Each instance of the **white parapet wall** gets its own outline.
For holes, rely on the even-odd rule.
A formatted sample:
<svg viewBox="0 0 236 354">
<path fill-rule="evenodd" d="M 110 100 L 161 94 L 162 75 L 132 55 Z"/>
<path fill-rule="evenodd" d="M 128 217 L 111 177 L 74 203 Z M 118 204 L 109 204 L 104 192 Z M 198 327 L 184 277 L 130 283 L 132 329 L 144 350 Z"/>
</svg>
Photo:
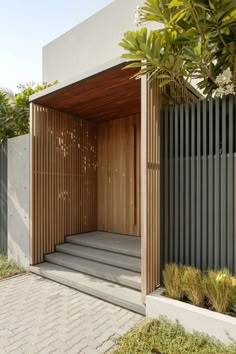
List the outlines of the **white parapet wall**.
<svg viewBox="0 0 236 354">
<path fill-rule="evenodd" d="M 60 83 L 74 78 L 83 73 L 91 70 L 113 60 L 115 58 L 119 58 L 124 51 L 119 45 L 119 43 L 123 37 L 124 33 L 130 30 L 137 30 L 134 19 L 137 6 L 144 4 L 144 0 L 116 0 L 95 14 L 51 42 L 43 48 L 43 81 L 52 82 L 57 79 Z M 156 23 L 155 25 L 147 24 L 150 29 L 161 27 Z"/>
<path fill-rule="evenodd" d="M 146 301 L 146 315 L 150 318 L 158 318 L 163 317 L 170 321 L 181 324 L 188 332 L 194 332 L 196 331 L 213 337 L 227 344 L 229 344 L 236 340 L 236 318 L 226 315 L 218 313 L 186 303 L 168 298 L 163 295 L 163 289 L 160 289 L 147 296 Z"/>
<path fill-rule="evenodd" d="M 21 265 L 27 270 L 29 269 L 30 259 L 30 247 L 29 224 L 30 197 L 29 164 L 29 134 L 14 138 L 8 140 L 8 258 L 16 262 Z"/>
</svg>

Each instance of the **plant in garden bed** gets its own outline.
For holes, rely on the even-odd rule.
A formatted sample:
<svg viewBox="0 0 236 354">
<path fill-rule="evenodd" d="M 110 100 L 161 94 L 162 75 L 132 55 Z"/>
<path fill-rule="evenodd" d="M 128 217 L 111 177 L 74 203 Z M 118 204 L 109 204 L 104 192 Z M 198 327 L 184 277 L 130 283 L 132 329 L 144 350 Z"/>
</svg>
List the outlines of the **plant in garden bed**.
<svg viewBox="0 0 236 354">
<path fill-rule="evenodd" d="M 198 269 L 191 267 L 186 267 L 184 271 L 183 280 L 182 278 L 183 291 L 188 300 L 194 305 L 199 306 L 204 306 L 205 296 L 203 280 L 202 276 L 202 272 Z"/>
<path fill-rule="evenodd" d="M 228 270 L 222 271 L 209 271 L 204 278 L 205 286 L 205 291 L 210 307 L 217 312 L 226 313 L 230 312 L 232 309 L 232 297 L 233 289 L 231 276 Z"/>
<path fill-rule="evenodd" d="M 185 268 L 177 265 L 175 264 L 167 264 L 163 272 L 163 277 L 165 289 L 165 292 L 167 296 L 177 300 L 182 300 L 184 295 L 184 293 L 182 284 Z"/>
<path fill-rule="evenodd" d="M 145 320 L 140 326 L 133 329 L 127 334 L 119 339 L 118 339 L 117 344 L 113 351 L 113 354 L 150 354 L 148 353 L 183 354 L 195 353 L 208 354 L 212 353 L 216 354 L 220 353 L 221 354 L 236 353 L 236 345 L 227 346 L 209 337 L 198 333 L 190 334 L 186 333 L 184 329 L 179 324 L 172 324 L 162 319 L 159 320 Z"/>
<path fill-rule="evenodd" d="M 174 264 L 167 264 L 163 272 L 163 276 L 165 289 L 165 295 L 176 300 L 188 301 L 194 305 L 207 308 L 214 311 L 235 316 L 236 314 L 236 277 L 233 277 L 228 270 L 214 271 L 209 271 L 204 274 L 198 269 L 188 266 L 181 266 Z"/>
<path fill-rule="evenodd" d="M 7 257 L 3 256 L 0 255 L 0 280 L 4 278 L 5 278 L 19 274 L 24 272 L 24 269 L 15 263 L 7 260 Z"/>
<path fill-rule="evenodd" d="M 231 278 L 232 282 L 233 290 L 231 294 L 231 299 L 232 309 L 235 315 L 236 315 L 236 277 L 233 277 Z"/>
</svg>

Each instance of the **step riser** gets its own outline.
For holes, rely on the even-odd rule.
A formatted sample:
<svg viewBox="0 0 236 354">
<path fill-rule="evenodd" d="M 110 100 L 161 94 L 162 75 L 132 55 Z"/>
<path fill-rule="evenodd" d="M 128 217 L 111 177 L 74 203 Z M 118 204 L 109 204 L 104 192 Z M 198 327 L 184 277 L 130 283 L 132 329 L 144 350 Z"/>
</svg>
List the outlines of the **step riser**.
<svg viewBox="0 0 236 354">
<path fill-rule="evenodd" d="M 129 250 L 120 249 L 118 246 L 113 247 L 105 244 L 102 245 L 94 242 L 92 246 L 92 248 L 109 251 L 114 253 L 126 255 L 134 257 L 141 258 L 140 254 L 135 251 Z M 68 238 L 67 236 L 65 240 L 67 243 L 79 245 L 87 247 L 91 247 L 91 243 L 73 238 L 74 237 L 69 236 Z"/>
<path fill-rule="evenodd" d="M 45 271 L 42 271 L 37 268 L 33 267 L 31 267 L 31 272 L 35 274 L 39 275 L 43 277 L 54 281 L 63 285 L 68 286 L 72 288 L 85 293 L 101 299 L 105 301 L 109 302 L 113 304 L 124 308 L 134 312 L 145 316 L 145 311 L 144 307 L 133 304 L 127 301 L 122 300 L 112 296 L 111 295 L 100 292 L 96 289 L 89 288 L 84 286 L 77 283 L 72 283 L 64 279 L 51 274 Z"/>
<path fill-rule="evenodd" d="M 101 263 L 124 269 L 130 270 L 136 272 L 141 273 L 141 267 L 139 266 L 132 266 L 132 264 L 125 264 L 124 266 L 124 263 L 113 259 L 107 260 L 106 258 L 102 258 L 97 256 L 86 254 L 85 256 L 81 251 L 80 253 L 76 251 L 63 249 L 63 248 L 61 245 L 56 247 L 56 251 L 59 252 L 70 255 L 90 260 Z M 89 249 L 93 250 L 92 248 L 86 247 Z"/>
<path fill-rule="evenodd" d="M 89 268 L 82 267 L 79 263 L 77 264 L 72 264 L 68 262 L 66 262 L 62 259 L 55 259 L 49 255 L 46 255 L 45 258 L 46 261 L 66 268 L 75 270 L 76 271 L 106 280 L 110 281 L 114 283 L 120 284 L 136 290 L 141 290 L 141 285 L 135 282 L 130 281 L 119 277 L 120 276 L 112 276 L 108 273 L 102 273 L 104 274 L 98 273 L 96 272 L 96 268 Z"/>
</svg>

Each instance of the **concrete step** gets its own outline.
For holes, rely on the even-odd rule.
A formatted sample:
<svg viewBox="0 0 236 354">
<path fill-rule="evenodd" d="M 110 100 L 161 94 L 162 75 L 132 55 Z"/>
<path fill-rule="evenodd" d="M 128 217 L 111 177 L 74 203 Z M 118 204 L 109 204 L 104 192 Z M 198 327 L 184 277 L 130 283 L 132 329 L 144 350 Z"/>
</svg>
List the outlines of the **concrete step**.
<svg viewBox="0 0 236 354">
<path fill-rule="evenodd" d="M 141 277 L 140 273 L 135 272 L 128 270 L 119 268 L 85 259 L 78 257 L 73 256 L 59 252 L 56 252 L 45 256 L 45 261 L 52 263 L 71 269 L 75 270 L 79 272 L 91 275 L 95 277 L 103 279 L 126 286 L 134 289 L 141 290 Z"/>
<path fill-rule="evenodd" d="M 63 267 L 50 263 L 45 262 L 35 266 L 31 266 L 31 272 L 78 290 L 127 309 L 140 314 L 145 315 L 145 308 L 141 301 L 141 293 L 135 290 L 121 286 L 121 285 L 108 282 L 92 276 L 83 274 L 78 272 L 74 270 Z"/>
<path fill-rule="evenodd" d="M 95 232 L 91 232 L 87 234 L 81 234 L 74 236 L 67 236 L 65 240 L 67 243 L 71 243 L 93 248 L 105 250 L 121 254 L 128 255 L 140 258 L 141 256 L 141 237 L 136 237 L 124 235 L 115 234 L 106 232 L 97 231 Z"/>
<path fill-rule="evenodd" d="M 56 246 L 56 251 L 71 255 L 78 257 L 87 259 L 98 262 L 125 269 L 141 273 L 141 262 L 140 258 L 111 252 L 84 246 L 67 243 L 60 245 Z"/>
</svg>

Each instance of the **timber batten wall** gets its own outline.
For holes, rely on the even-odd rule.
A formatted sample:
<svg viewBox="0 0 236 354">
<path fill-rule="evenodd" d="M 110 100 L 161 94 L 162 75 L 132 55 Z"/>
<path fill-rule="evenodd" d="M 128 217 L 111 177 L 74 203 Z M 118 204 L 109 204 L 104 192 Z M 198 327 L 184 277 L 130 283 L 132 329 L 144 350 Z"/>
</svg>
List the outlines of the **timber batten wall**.
<svg viewBox="0 0 236 354">
<path fill-rule="evenodd" d="M 96 204 L 97 194 L 96 167 L 97 156 L 96 155 L 96 126 L 92 123 L 80 119 L 74 116 L 51 109 L 42 107 L 35 104 L 31 104 L 31 166 L 32 170 L 31 193 L 31 249 L 32 265 L 43 261 L 43 255 L 55 251 L 55 245 L 64 242 L 64 236 L 69 235 L 96 230 L 97 226 Z"/>
<path fill-rule="evenodd" d="M 161 178 L 164 178 L 160 174 L 161 169 L 165 169 L 161 155 L 160 138 L 163 133 L 163 120 L 160 119 L 160 115 L 163 104 L 170 100 L 170 95 L 174 103 L 188 103 L 197 101 L 200 98 L 190 91 L 187 85 L 183 81 L 180 86 L 173 80 L 169 87 L 160 88 L 159 83 L 156 79 L 151 81 L 144 77 L 142 79 L 142 102 L 141 125 L 141 201 L 142 214 L 141 218 L 142 266 L 142 291 L 143 299 L 145 299 L 145 295 L 150 293 L 156 289 L 160 284 L 161 270 L 161 250 L 160 237 L 162 237 L 162 232 L 160 223 L 163 216 L 163 205 L 160 205 L 160 200 L 164 201 L 161 195 L 163 192 L 163 183 L 160 189 Z"/>
</svg>

